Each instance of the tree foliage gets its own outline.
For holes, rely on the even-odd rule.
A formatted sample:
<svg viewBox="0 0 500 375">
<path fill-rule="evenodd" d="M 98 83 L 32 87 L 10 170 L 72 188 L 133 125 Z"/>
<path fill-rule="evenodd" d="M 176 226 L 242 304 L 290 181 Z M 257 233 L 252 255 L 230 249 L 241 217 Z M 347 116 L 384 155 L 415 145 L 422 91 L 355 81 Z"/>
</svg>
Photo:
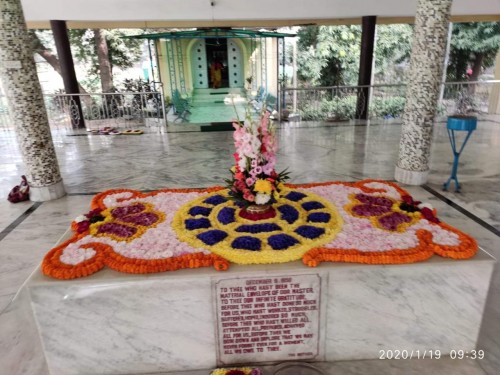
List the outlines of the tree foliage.
<svg viewBox="0 0 500 375">
<path fill-rule="evenodd" d="M 329 86 L 334 85 L 356 85 L 358 81 L 359 62 L 361 38 L 361 27 L 354 25 L 349 26 L 318 26 L 301 28 L 298 33 L 298 70 L 299 78 L 313 85 Z M 392 80 L 394 66 L 403 63 L 408 59 L 411 48 L 412 27 L 404 24 L 398 25 L 377 25 L 377 43 L 375 49 L 375 73 L 385 79 L 387 75 Z"/>
<path fill-rule="evenodd" d="M 377 25 L 377 29 L 376 44 L 374 49 L 375 59 L 375 81 L 382 83 L 396 83 L 404 81 L 404 74 L 408 64 L 411 51 L 411 45 L 413 33 L 413 26 L 406 24 L 393 24 L 391 25 Z"/>
<path fill-rule="evenodd" d="M 477 23 L 457 23 L 453 25 L 449 62 L 447 72 L 448 80 L 462 81 L 467 79 L 476 80 L 483 69 L 493 66 L 496 55 L 500 47 L 500 22 L 481 22 Z M 469 67 L 472 71 L 470 77 L 466 74 Z"/>
<path fill-rule="evenodd" d="M 75 64 L 84 64 L 86 68 L 88 78 L 79 82 L 88 89 L 96 89 L 98 85 L 102 62 L 100 63 L 98 56 L 95 35 L 96 30 L 92 29 L 70 29 L 69 34 L 72 53 Z M 140 34 L 143 30 L 133 29 L 116 29 L 108 30 L 98 29 L 105 37 L 108 51 L 107 56 L 111 70 L 115 67 L 123 69 L 131 67 L 140 59 L 142 52 L 142 41 L 137 39 L 123 39 L 123 36 Z M 37 30 L 30 33 L 34 51 L 42 57 L 61 75 L 60 67 L 51 30 Z M 84 88 L 80 87 L 80 92 L 85 92 Z"/>
<path fill-rule="evenodd" d="M 100 30 L 104 36 L 107 43 L 108 52 L 111 69 L 117 67 L 123 69 L 131 67 L 140 59 L 142 51 L 142 45 L 143 41 L 139 39 L 124 39 L 123 36 L 140 34 L 141 30 L 131 29 L 114 29 L 104 30 Z M 71 29 L 69 32 L 73 53 L 77 61 L 85 63 L 87 67 L 89 75 L 97 76 L 100 72 L 100 67 L 95 39 L 95 29 Z"/>
<path fill-rule="evenodd" d="M 301 28 L 298 33 L 298 77 L 308 85 L 315 86 L 346 85 L 356 85 L 358 76 L 361 33 L 361 28 L 357 26 L 316 26 Z M 500 47 L 500 22 L 484 22 L 482 23 L 461 23 L 453 24 L 447 79 L 455 81 L 462 81 L 467 79 L 476 81 L 485 68 L 493 66 L 497 54 Z M 377 25 L 377 36 L 375 50 L 375 82 L 388 83 L 404 82 L 404 74 L 408 65 L 411 49 L 413 26 L 405 24 L 394 24 L 392 25 Z"/>
<path fill-rule="evenodd" d="M 298 31 L 298 74 L 300 79 L 307 81 L 314 85 L 329 86 L 334 85 L 353 84 L 357 84 L 357 72 L 359 65 L 359 59 L 361 28 L 357 26 L 315 26 L 302 28 Z"/>
</svg>

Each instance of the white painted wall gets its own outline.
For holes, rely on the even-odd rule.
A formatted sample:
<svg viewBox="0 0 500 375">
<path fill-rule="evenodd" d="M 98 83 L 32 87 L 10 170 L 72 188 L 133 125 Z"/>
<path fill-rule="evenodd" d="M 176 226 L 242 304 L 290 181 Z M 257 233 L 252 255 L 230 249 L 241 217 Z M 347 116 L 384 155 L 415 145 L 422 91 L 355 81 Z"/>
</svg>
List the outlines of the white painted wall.
<svg viewBox="0 0 500 375">
<path fill-rule="evenodd" d="M 349 18 L 373 15 L 388 17 L 409 16 L 414 16 L 416 7 L 416 0 L 262 0 L 119 0 L 22 0 L 25 16 L 28 21 L 66 20 L 71 21 L 119 21 L 202 20 L 206 21 L 272 19 L 326 19 Z M 452 15 L 488 15 L 500 13 L 500 0 L 455 0 L 452 9 Z M 216 5 L 211 7 L 211 1 Z"/>
</svg>

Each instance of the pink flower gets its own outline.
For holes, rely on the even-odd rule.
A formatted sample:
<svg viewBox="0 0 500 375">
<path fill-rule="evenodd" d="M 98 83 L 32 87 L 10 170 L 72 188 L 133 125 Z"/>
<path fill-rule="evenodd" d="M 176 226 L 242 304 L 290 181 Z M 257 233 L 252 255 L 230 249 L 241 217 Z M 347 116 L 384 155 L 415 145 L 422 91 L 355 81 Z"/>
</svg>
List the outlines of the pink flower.
<svg viewBox="0 0 500 375">
<path fill-rule="evenodd" d="M 249 192 L 244 194 L 244 199 L 250 202 L 253 202 L 255 200 L 255 196 L 251 193 Z"/>
<path fill-rule="evenodd" d="M 267 112 L 261 117 L 260 126 L 262 130 L 262 133 L 267 133 L 269 120 L 270 115 L 269 112 Z"/>
<path fill-rule="evenodd" d="M 251 142 L 252 140 L 252 135 L 247 133 L 244 133 L 242 137 L 242 141 L 245 143 Z"/>
<path fill-rule="evenodd" d="M 246 179 L 246 182 L 247 186 L 251 187 L 255 182 L 255 179 L 250 177 Z"/>
<path fill-rule="evenodd" d="M 271 155 L 267 156 L 267 162 L 270 166 L 271 168 L 272 166 L 273 170 L 276 163 L 276 157 L 274 153 L 273 155 Z"/>
<path fill-rule="evenodd" d="M 270 176 L 274 168 L 272 164 L 271 163 L 267 163 L 262 167 L 263 173 L 269 176 Z"/>
<path fill-rule="evenodd" d="M 251 157 L 255 156 L 254 155 L 252 145 L 248 144 L 244 144 L 241 148 L 241 152 L 245 155 Z"/>
</svg>

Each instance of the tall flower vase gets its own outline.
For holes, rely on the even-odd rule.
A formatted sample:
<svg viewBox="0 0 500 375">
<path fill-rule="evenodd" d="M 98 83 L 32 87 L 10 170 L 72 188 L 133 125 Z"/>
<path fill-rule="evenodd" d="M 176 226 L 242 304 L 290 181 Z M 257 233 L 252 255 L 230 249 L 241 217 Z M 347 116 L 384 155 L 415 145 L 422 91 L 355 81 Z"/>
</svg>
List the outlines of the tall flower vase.
<svg viewBox="0 0 500 375">
<path fill-rule="evenodd" d="M 250 204 L 250 205 L 241 209 L 239 214 L 242 218 L 253 221 L 263 220 L 273 218 L 276 216 L 276 212 L 274 208 L 273 208 L 271 204 Z"/>
</svg>

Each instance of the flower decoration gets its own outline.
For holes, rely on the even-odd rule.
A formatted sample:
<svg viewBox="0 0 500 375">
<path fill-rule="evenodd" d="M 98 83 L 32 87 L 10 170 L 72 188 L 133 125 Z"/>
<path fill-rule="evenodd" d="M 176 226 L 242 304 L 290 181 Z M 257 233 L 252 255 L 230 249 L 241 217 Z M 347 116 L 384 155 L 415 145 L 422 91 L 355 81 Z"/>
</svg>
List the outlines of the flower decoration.
<svg viewBox="0 0 500 375">
<path fill-rule="evenodd" d="M 78 216 L 74 221 L 72 225 L 72 229 L 77 233 L 81 234 L 89 230 L 91 224 L 97 223 L 105 220 L 105 217 L 101 214 L 103 209 L 97 208 L 96 209 L 89 211 L 87 214 Z"/>
<path fill-rule="evenodd" d="M 209 374 L 212 375 L 262 375 L 262 371 L 258 368 L 242 367 L 238 368 L 219 368 L 214 370 Z"/>
<path fill-rule="evenodd" d="M 110 190 L 98 194 L 91 201 L 92 211 L 78 217 L 72 222 L 73 236 L 48 252 L 44 258 L 41 269 L 45 275 L 60 279 L 71 279 L 90 275 L 105 267 L 124 272 L 141 274 L 211 266 L 220 271 L 227 270 L 230 263 L 248 264 L 280 263 L 301 259 L 307 265 L 313 267 L 323 262 L 355 262 L 373 264 L 395 264 L 421 261 L 437 255 L 454 259 L 471 258 L 479 248 L 472 237 L 438 220 L 432 206 L 416 201 L 404 190 L 394 183 L 374 180 L 352 182 L 328 182 L 300 185 L 287 185 L 282 197 L 274 204 L 275 217 L 253 221 L 241 216 L 243 204 L 232 200 L 228 190 L 219 186 L 202 189 L 164 189 L 146 193 L 125 189 Z M 268 183 L 258 183 L 257 194 L 264 194 L 269 188 Z"/>
<path fill-rule="evenodd" d="M 421 213 L 422 217 L 433 223 L 439 223 L 440 221 L 436 216 L 436 211 L 431 204 L 413 200 L 412 196 L 406 195 L 402 195 L 402 199 L 403 201 L 400 205 L 400 209 L 405 211 L 412 212 L 418 211 Z"/>
<path fill-rule="evenodd" d="M 119 241 L 122 240 L 129 241 L 142 235 L 148 228 L 153 228 L 159 223 L 164 221 L 165 216 L 162 212 L 157 212 L 151 204 L 147 203 L 136 203 L 126 206 L 116 207 L 104 210 L 100 208 L 95 208 L 88 213 L 77 217 L 72 224 L 72 229 L 79 234 L 89 233 L 95 237 L 105 236 Z"/>
<path fill-rule="evenodd" d="M 300 259 L 309 249 L 319 247 L 332 241 L 341 230 L 343 225 L 342 217 L 335 207 L 328 201 L 315 194 L 305 190 L 298 190 L 287 188 L 282 197 L 274 204 L 276 215 L 267 219 L 260 217 L 257 221 L 240 214 L 242 210 L 233 201 L 228 199 L 229 190 L 222 190 L 199 197 L 180 207 L 173 217 L 172 226 L 176 233 L 178 239 L 189 244 L 194 248 L 205 249 L 229 261 L 240 264 L 261 264 L 287 262 Z"/>
<path fill-rule="evenodd" d="M 433 223 L 440 223 L 432 210 L 432 206 L 428 204 L 423 204 L 419 201 L 415 201 L 410 195 L 401 195 L 402 201 L 398 201 L 392 198 L 384 196 L 374 196 L 363 193 L 359 193 L 351 196 L 351 200 L 355 202 L 346 207 L 354 216 L 370 218 L 374 226 L 384 230 L 402 232 L 415 223 L 422 217 Z"/>
<path fill-rule="evenodd" d="M 235 165 L 231 168 L 232 178 L 226 180 L 227 186 L 230 190 L 232 199 L 242 202 L 246 206 L 253 204 L 262 205 L 276 202 L 283 187 L 282 182 L 289 178 L 287 170 L 277 173 L 275 169 L 277 146 L 274 128 L 269 119 L 269 112 L 262 113 L 258 121 L 252 117 L 250 110 L 247 110 L 244 122 L 237 121 L 232 124 L 235 129 L 233 136 L 236 152 L 234 153 Z"/>
</svg>

